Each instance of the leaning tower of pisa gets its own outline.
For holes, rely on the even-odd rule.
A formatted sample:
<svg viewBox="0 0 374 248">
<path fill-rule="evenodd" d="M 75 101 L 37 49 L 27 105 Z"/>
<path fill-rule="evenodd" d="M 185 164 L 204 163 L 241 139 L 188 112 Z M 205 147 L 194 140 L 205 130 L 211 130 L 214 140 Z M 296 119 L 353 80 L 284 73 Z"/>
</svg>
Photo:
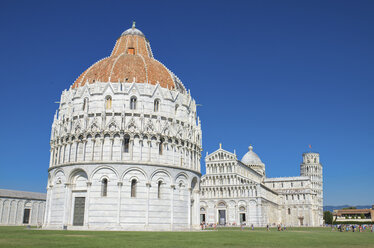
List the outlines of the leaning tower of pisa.
<svg viewBox="0 0 374 248">
<path fill-rule="evenodd" d="M 316 204 L 318 207 L 318 218 L 319 224 L 323 224 L 323 169 L 322 165 L 320 161 L 319 153 L 313 152 L 306 152 L 308 153 L 303 153 L 303 160 L 300 166 L 300 172 L 301 176 L 306 176 L 310 177 L 311 181 L 312 189 L 316 194 L 316 198 L 315 200 Z"/>
</svg>

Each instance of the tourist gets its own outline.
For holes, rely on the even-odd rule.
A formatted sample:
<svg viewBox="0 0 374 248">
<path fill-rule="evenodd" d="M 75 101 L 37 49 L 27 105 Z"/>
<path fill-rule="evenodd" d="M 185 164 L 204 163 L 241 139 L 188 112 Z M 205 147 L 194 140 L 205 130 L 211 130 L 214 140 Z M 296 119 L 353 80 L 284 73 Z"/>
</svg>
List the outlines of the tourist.
<svg viewBox="0 0 374 248">
<path fill-rule="evenodd" d="M 254 225 L 252 223 L 251 228 L 253 232 L 254 229 Z"/>
<path fill-rule="evenodd" d="M 269 231 L 269 224 L 267 224 L 267 231 Z"/>
</svg>

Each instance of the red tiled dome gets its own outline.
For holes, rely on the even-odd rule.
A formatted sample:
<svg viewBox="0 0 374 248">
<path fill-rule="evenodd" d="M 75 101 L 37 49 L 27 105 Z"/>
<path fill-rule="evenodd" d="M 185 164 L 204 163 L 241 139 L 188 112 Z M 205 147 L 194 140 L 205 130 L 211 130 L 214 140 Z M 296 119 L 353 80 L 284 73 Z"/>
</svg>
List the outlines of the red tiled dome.
<svg viewBox="0 0 374 248">
<path fill-rule="evenodd" d="M 161 87 L 172 89 L 176 88 L 176 83 L 178 88 L 183 88 L 182 83 L 178 84 L 177 80 L 176 76 L 172 73 L 162 64 L 153 58 L 149 42 L 140 30 L 136 29 L 133 24 L 133 27 L 125 31 L 118 39 L 110 56 L 99 61 L 94 64 L 80 75 L 74 83 L 72 87 L 75 88 L 85 85 L 86 83 L 103 82 L 133 82 L 135 78 L 135 83 L 149 83 L 154 85 L 159 83 Z"/>
</svg>

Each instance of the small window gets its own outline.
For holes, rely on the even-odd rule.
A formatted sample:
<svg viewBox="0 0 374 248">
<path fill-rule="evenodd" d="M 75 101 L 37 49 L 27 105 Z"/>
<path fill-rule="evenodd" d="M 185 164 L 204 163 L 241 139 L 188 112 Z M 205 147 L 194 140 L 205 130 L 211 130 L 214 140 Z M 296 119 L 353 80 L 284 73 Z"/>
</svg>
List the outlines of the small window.
<svg viewBox="0 0 374 248">
<path fill-rule="evenodd" d="M 137 99 L 137 98 L 133 96 L 132 98 L 131 96 L 130 103 L 130 109 L 135 110 L 136 109 Z"/>
<path fill-rule="evenodd" d="M 124 141 L 124 153 L 128 153 L 129 151 L 129 147 L 130 139 L 127 137 L 125 137 L 123 143 Z"/>
<path fill-rule="evenodd" d="M 293 187 L 293 183 L 291 181 L 291 187 Z"/>
<path fill-rule="evenodd" d="M 158 199 L 162 198 L 161 197 L 161 191 L 162 181 L 159 181 L 158 184 Z"/>
<path fill-rule="evenodd" d="M 282 182 L 281 185 L 282 189 L 284 186 L 284 184 Z"/>
<path fill-rule="evenodd" d="M 178 103 L 176 106 L 175 104 L 175 114 L 176 114 L 179 107 Z"/>
<path fill-rule="evenodd" d="M 107 96 L 106 99 L 106 109 L 111 109 L 112 107 L 112 97 L 111 96 Z"/>
<path fill-rule="evenodd" d="M 82 109 L 84 111 L 88 111 L 88 98 L 86 98 L 83 100 L 83 104 Z"/>
<path fill-rule="evenodd" d="M 136 179 L 133 179 L 131 182 L 131 197 L 136 197 L 136 185 L 137 183 Z"/>
<path fill-rule="evenodd" d="M 291 209 L 289 207 L 288 209 L 288 213 L 290 216 L 291 212 Z"/>
<path fill-rule="evenodd" d="M 275 188 L 275 183 L 273 183 L 273 188 Z"/>
<path fill-rule="evenodd" d="M 133 55 L 135 54 L 135 49 L 133 48 L 128 48 L 128 54 Z"/>
<path fill-rule="evenodd" d="M 159 155 L 162 155 L 163 153 L 163 145 L 164 141 L 165 140 L 161 139 L 159 145 Z"/>
<path fill-rule="evenodd" d="M 101 190 L 101 196 L 103 197 L 107 196 L 107 193 L 108 181 L 105 177 L 102 181 Z"/>
<path fill-rule="evenodd" d="M 157 98 L 154 102 L 154 112 L 158 112 L 159 110 L 160 100 L 158 99 Z"/>
</svg>

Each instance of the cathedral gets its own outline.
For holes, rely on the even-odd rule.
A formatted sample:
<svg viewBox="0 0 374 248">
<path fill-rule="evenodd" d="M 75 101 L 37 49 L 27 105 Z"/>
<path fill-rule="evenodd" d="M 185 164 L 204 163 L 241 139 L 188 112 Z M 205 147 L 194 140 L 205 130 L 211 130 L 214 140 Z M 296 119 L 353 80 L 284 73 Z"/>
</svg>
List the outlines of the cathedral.
<svg viewBox="0 0 374 248">
<path fill-rule="evenodd" d="M 266 178 L 265 167 L 251 145 L 241 161 L 233 154 L 221 148 L 205 157 L 207 175 L 201 176 L 200 162 L 202 149 L 202 137 L 201 124 L 196 111 L 196 103 L 190 92 L 176 75 L 154 57 L 149 40 L 134 25 L 122 33 L 116 42 L 110 55 L 96 62 L 81 74 L 61 96 L 59 107 L 55 114 L 51 130 L 49 170 L 43 227 L 50 229 L 104 230 L 185 230 L 198 229 L 201 222 L 209 224 L 234 225 L 242 224 L 260 226 L 275 224 L 318 226 L 322 224 L 322 167 L 317 153 L 304 153 L 300 177 Z"/>
<path fill-rule="evenodd" d="M 294 177 L 267 178 L 265 172 L 265 165 L 254 151 L 252 145 L 240 161 L 235 154 L 224 150 L 220 144 L 219 150 L 207 155 L 205 159 L 206 167 L 206 174 L 201 177 L 200 214 L 201 221 L 206 223 L 232 226 L 239 225 L 247 225 L 262 226 L 271 225 L 304 226 L 319 226 L 323 224 L 323 200 L 322 167 L 319 161 L 319 154 L 311 152 L 303 154 L 303 160 L 300 166 L 300 176 Z"/>
</svg>

